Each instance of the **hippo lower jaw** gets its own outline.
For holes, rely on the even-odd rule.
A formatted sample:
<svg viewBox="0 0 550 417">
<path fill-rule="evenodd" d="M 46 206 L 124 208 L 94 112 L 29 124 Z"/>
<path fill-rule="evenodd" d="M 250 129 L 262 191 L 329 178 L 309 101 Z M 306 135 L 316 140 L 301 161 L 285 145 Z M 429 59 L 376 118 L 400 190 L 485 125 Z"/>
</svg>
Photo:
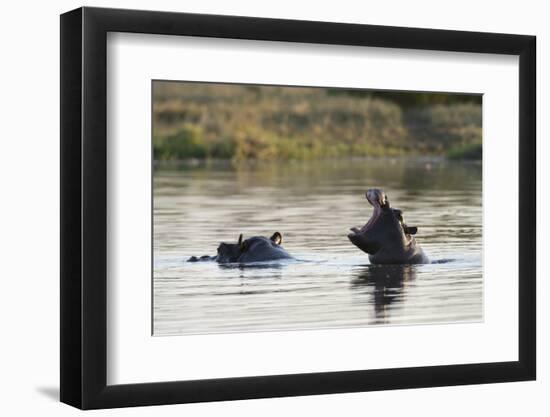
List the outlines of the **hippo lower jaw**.
<svg viewBox="0 0 550 417">
<path fill-rule="evenodd" d="M 356 228 L 351 228 L 351 233 L 349 233 L 347 237 L 352 243 L 364 252 L 370 255 L 374 254 L 380 249 L 367 240 L 365 230 L 364 232 L 363 228 L 360 230 Z"/>
</svg>

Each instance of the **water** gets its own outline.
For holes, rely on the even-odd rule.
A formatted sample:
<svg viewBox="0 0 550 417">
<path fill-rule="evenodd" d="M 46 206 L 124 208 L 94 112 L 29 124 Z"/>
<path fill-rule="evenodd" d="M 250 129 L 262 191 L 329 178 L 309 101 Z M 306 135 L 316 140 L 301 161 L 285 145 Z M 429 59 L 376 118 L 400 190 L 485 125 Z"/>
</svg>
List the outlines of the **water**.
<svg viewBox="0 0 550 417">
<path fill-rule="evenodd" d="M 483 320 L 481 165 L 473 163 L 452 163 L 441 160 L 362 160 L 262 164 L 235 169 L 223 164 L 174 170 L 154 170 L 154 335 L 165 335 L 311 329 L 384 325 L 470 322 Z M 384 188 L 393 207 L 403 210 L 405 222 L 410 226 L 418 226 L 417 240 L 434 263 L 414 266 L 370 266 L 367 256 L 349 242 L 347 235 L 350 227 L 363 225 L 373 211 L 363 195 L 367 188 Z M 282 232 L 284 248 L 299 260 L 249 267 L 225 266 L 212 262 L 185 263 L 191 255 L 214 255 L 219 241 L 235 242 L 241 232 L 246 237 L 257 235 L 270 236 L 276 231 Z"/>
</svg>

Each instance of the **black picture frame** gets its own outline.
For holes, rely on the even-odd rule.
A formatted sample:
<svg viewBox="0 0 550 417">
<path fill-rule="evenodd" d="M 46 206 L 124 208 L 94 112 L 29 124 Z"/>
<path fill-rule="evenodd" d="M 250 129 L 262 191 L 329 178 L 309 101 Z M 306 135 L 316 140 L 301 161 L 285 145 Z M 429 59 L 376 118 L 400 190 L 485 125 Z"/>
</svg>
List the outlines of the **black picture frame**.
<svg viewBox="0 0 550 417">
<path fill-rule="evenodd" d="M 536 61 L 536 38 L 531 36 L 334 23 L 226 16 L 95 8 L 83 7 L 61 15 L 61 293 L 61 328 L 60 375 L 61 401 L 82 409 L 89 409 L 289 396 L 533 380 L 536 376 Z M 120 385 L 107 385 L 107 252 L 107 182 L 106 41 L 108 32 L 121 32 L 276 41 L 517 55 L 519 60 L 519 329 L 518 361 L 404 368 L 280 375 Z"/>
</svg>

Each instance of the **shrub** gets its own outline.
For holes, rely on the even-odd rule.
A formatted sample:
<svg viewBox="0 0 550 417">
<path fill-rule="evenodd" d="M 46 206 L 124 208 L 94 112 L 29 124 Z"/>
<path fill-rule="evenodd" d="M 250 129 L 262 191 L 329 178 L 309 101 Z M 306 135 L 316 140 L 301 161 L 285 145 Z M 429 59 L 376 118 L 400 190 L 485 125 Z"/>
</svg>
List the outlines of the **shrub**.
<svg viewBox="0 0 550 417">
<path fill-rule="evenodd" d="M 204 142 L 200 128 L 194 126 L 186 125 L 174 135 L 167 136 L 154 139 L 154 155 L 155 159 L 166 160 L 173 160 L 189 158 L 203 158 L 207 157 L 207 148 Z"/>
<path fill-rule="evenodd" d="M 351 156 L 391 156 L 409 153 L 421 154 L 458 155 L 463 147 L 481 143 L 481 105 L 477 102 L 459 103 L 439 95 L 434 104 L 425 104 L 420 107 L 402 106 L 393 101 L 383 99 L 384 94 L 333 94 L 324 89 L 189 83 L 155 82 L 153 93 L 154 159 L 167 160 L 194 158 L 216 158 L 240 161 L 249 159 L 270 160 L 306 159 Z M 430 97 L 422 97 L 422 103 Z"/>
<path fill-rule="evenodd" d="M 450 160 L 482 160 L 482 143 L 475 143 L 473 144 L 462 145 L 454 148 L 448 151 L 447 156 Z"/>
</svg>

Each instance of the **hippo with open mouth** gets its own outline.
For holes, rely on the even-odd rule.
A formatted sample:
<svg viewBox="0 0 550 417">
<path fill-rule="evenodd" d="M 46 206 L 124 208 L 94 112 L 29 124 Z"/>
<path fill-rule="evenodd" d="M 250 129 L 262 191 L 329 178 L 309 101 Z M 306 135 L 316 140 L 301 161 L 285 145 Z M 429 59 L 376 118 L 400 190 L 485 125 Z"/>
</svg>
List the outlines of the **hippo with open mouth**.
<svg viewBox="0 0 550 417">
<path fill-rule="evenodd" d="M 236 243 L 227 243 L 223 242 L 219 244 L 216 256 L 204 256 L 200 257 L 192 256 L 187 262 L 208 261 L 215 261 L 219 263 L 247 263 L 271 261 L 285 259 L 292 259 L 292 256 L 281 246 L 282 240 L 282 236 L 279 232 L 275 232 L 269 239 L 262 236 L 256 236 L 243 240 L 243 236 L 241 233 Z"/>
<path fill-rule="evenodd" d="M 381 189 L 369 189 L 366 194 L 367 201 L 373 206 L 373 213 L 370 219 L 361 229 L 351 228 L 352 233 L 347 236 L 353 244 L 369 255 L 369 259 L 372 264 L 422 264 L 429 263 L 429 260 L 413 236 L 417 231 L 417 227 L 409 227 L 404 223 L 401 210 L 391 208 L 386 194 Z"/>
</svg>

